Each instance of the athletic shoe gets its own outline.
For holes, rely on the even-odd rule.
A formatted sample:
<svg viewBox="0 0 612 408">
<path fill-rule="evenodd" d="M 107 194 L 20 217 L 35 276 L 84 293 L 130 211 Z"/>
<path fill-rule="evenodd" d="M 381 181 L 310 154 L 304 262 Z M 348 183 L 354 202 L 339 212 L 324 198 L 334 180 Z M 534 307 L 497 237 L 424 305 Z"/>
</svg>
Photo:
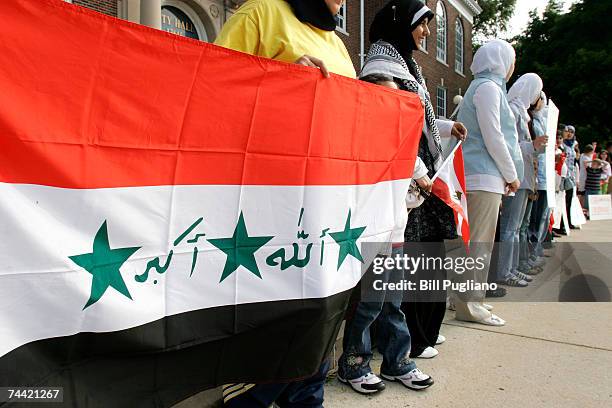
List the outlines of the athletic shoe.
<svg viewBox="0 0 612 408">
<path fill-rule="evenodd" d="M 436 345 L 438 345 L 444 343 L 446 340 L 445 336 L 444 336 L 440 334 L 439 334 L 436 340 Z"/>
<path fill-rule="evenodd" d="M 527 287 L 529 283 L 524 280 L 520 279 L 516 276 L 514 275 L 510 275 L 503 280 L 498 282 L 498 284 L 499 284 L 512 287 Z"/>
<path fill-rule="evenodd" d="M 538 257 L 530 260 L 532 267 L 542 267 L 545 265 L 546 261 L 544 258 L 545 257 Z"/>
<path fill-rule="evenodd" d="M 524 273 L 528 275 L 533 276 L 540 274 L 542 271 L 543 273 L 543 268 L 541 267 L 534 267 L 526 271 L 521 271 Z"/>
<path fill-rule="evenodd" d="M 523 280 L 529 283 L 533 281 L 533 277 L 519 271 L 518 271 L 514 274 L 521 280 Z"/>
<path fill-rule="evenodd" d="M 379 392 L 385 389 L 385 384 L 380 378 L 371 372 L 356 379 L 348 380 L 344 379 L 338 375 L 338 380 L 342 383 L 349 385 L 355 391 L 361 394 L 371 394 Z"/>
<path fill-rule="evenodd" d="M 399 381 L 406 387 L 413 390 L 421 390 L 429 387 L 434 384 L 433 380 L 430 376 L 423 373 L 417 368 L 416 368 L 401 376 L 392 376 L 381 373 L 381 377 L 386 380 L 391 381 Z"/>
<path fill-rule="evenodd" d="M 421 358 L 428 359 L 436 357 L 439 353 L 435 348 L 431 347 L 427 347 L 420 355 L 416 356 L 416 358 Z"/>
</svg>

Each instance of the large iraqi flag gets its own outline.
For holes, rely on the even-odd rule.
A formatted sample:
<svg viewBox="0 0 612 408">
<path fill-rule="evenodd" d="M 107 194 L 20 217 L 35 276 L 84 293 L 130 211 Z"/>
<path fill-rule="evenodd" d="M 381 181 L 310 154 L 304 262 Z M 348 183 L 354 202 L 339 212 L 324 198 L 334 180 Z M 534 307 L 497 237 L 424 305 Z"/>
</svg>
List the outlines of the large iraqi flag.
<svg viewBox="0 0 612 408">
<path fill-rule="evenodd" d="M 406 220 L 405 200 L 422 126 L 422 107 L 416 96 L 336 76 L 325 79 L 314 69 L 262 59 L 111 18 L 58 0 L 13 0 L 0 2 L 0 371 L 0 386 L 63 386 L 65 406 L 92 407 L 168 406 L 203 389 L 228 382 L 268 382 L 306 377 L 315 371 L 334 343 L 350 292 L 379 244 L 401 237 Z"/>
</svg>

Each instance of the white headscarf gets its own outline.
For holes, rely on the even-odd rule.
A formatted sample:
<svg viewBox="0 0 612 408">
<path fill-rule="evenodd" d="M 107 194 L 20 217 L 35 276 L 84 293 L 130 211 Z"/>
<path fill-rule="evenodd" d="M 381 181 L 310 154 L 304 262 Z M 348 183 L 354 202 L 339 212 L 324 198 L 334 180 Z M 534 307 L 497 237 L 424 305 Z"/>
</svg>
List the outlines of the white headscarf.
<svg viewBox="0 0 612 408">
<path fill-rule="evenodd" d="M 527 73 L 522 76 L 513 84 L 508 93 L 508 101 L 510 105 L 514 105 L 525 121 L 529 122 L 530 118 L 528 112 L 529 107 L 538 101 L 541 95 L 543 87 L 543 81 L 536 73 Z"/>
<path fill-rule="evenodd" d="M 543 100 L 543 104 L 542 109 L 539 110 L 534 113 L 534 117 L 541 118 L 541 119 L 546 118 L 548 109 L 547 103 L 548 105 L 547 97 L 544 91 L 542 91 L 541 94 L 541 99 Z"/>
<path fill-rule="evenodd" d="M 494 75 L 505 79 L 515 61 L 516 54 L 514 48 L 507 42 L 499 39 L 495 39 L 488 42 L 478 49 L 474 56 L 471 68 L 472 73 L 475 75 L 483 73 L 490 73 Z"/>
</svg>

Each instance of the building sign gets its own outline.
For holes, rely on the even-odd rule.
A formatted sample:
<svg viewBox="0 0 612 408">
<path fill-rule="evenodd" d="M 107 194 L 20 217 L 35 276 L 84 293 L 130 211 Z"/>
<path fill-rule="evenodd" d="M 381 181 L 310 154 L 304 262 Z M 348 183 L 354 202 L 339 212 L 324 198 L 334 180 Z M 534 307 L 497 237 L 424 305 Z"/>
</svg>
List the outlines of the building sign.
<svg viewBox="0 0 612 408">
<path fill-rule="evenodd" d="M 162 30 L 175 34 L 199 40 L 200 39 L 194 23 L 184 12 L 177 8 L 172 6 L 164 6 L 162 9 Z"/>
</svg>

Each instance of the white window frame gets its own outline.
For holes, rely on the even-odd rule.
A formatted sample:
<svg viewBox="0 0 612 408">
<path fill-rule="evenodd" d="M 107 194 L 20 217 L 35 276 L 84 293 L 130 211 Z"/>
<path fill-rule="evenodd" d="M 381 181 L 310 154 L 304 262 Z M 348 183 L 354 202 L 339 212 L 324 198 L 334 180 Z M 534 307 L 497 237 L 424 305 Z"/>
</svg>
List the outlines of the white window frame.
<svg viewBox="0 0 612 408">
<path fill-rule="evenodd" d="M 341 7 L 337 15 L 336 14 L 337 23 L 336 30 L 346 35 L 350 35 L 349 34 L 347 30 L 347 3 L 345 2 Z"/>
<path fill-rule="evenodd" d="M 464 43 L 464 27 L 462 22 L 460 18 L 456 18 L 455 31 L 455 71 L 463 76 L 464 72 L 464 52 L 465 48 Z"/>
<path fill-rule="evenodd" d="M 446 9 L 442 1 L 438 1 L 436 8 L 436 57 L 438 61 L 446 65 L 447 63 L 447 49 L 448 27 L 448 21 Z M 440 10 L 443 13 L 440 16 Z"/>
<path fill-rule="evenodd" d="M 436 111 L 438 118 L 442 119 L 446 119 L 447 111 L 447 89 L 444 87 L 438 86 L 436 92 Z"/>
</svg>

